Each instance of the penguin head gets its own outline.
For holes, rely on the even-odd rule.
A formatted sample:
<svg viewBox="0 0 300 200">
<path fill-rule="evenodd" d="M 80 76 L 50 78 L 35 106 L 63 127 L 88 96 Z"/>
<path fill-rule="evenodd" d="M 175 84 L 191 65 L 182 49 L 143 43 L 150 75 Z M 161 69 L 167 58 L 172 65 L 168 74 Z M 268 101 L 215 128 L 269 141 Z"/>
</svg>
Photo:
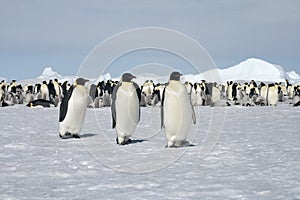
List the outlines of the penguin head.
<svg viewBox="0 0 300 200">
<path fill-rule="evenodd" d="M 77 79 L 76 79 L 75 83 L 76 85 L 80 85 L 84 86 L 86 82 L 90 81 L 83 78 L 79 78 Z"/>
<path fill-rule="evenodd" d="M 122 81 L 125 82 L 130 82 L 133 78 L 137 78 L 135 76 L 130 73 L 124 73 L 122 76 Z"/>
<path fill-rule="evenodd" d="M 170 76 L 170 80 L 180 81 L 178 80 L 180 80 L 180 76 L 182 76 L 182 74 L 176 71 L 174 72 L 172 72 Z"/>
</svg>

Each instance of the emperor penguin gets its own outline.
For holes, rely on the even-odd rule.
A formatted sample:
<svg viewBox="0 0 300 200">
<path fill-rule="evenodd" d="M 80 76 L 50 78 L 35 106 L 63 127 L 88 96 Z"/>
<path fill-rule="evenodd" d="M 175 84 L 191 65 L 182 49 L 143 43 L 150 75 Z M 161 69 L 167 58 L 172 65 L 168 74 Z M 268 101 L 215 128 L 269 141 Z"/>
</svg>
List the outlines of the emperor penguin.
<svg viewBox="0 0 300 200">
<path fill-rule="evenodd" d="M 118 83 L 114 88 L 112 94 L 112 103 L 111 107 L 112 117 L 112 128 L 116 130 L 117 136 L 116 140 L 117 144 L 123 145 L 128 144 L 131 142 L 130 136 L 134 133 L 138 123 L 140 119 L 140 105 L 139 107 L 141 96 L 141 92 L 140 88 L 137 83 L 133 82 L 132 79 L 137 78 L 130 73 L 124 73 L 121 79 Z"/>
<path fill-rule="evenodd" d="M 164 128 L 166 137 L 167 144 L 166 147 L 177 147 L 188 146 L 189 142 L 186 140 L 192 121 L 195 125 L 196 122 L 196 118 L 194 110 L 189 96 L 185 85 L 180 82 L 181 73 L 175 71 L 171 73 L 169 82 L 165 88 L 163 93 L 161 109 L 161 128 Z"/>
<path fill-rule="evenodd" d="M 275 84 L 270 84 L 268 85 L 267 98 L 267 104 L 270 105 L 276 106 L 278 102 L 279 97 L 278 92 L 278 86 Z"/>
<path fill-rule="evenodd" d="M 231 82 L 227 82 L 227 90 L 226 91 L 227 95 L 227 99 L 231 101 L 233 100 L 232 94 L 233 88 L 232 90 L 233 82 L 234 81 L 229 81 Z"/>
<path fill-rule="evenodd" d="M 71 137 L 78 138 L 79 138 L 79 133 L 81 130 L 85 117 L 87 107 L 88 103 L 88 93 L 84 85 L 89 80 L 86 80 L 82 78 L 78 78 L 72 86 L 71 86 L 66 94 L 63 99 L 60 105 L 59 126 L 59 135 L 62 139 L 73 138 Z"/>
<path fill-rule="evenodd" d="M 212 92 L 211 90 L 212 96 L 211 94 L 212 103 L 215 103 L 221 100 L 221 92 L 216 82 L 214 82 L 212 86 Z"/>
<path fill-rule="evenodd" d="M 48 82 L 44 81 L 43 82 L 40 89 L 41 90 L 42 98 L 42 99 L 46 100 L 50 100 L 50 95 L 47 83 Z"/>
<path fill-rule="evenodd" d="M 295 94 L 293 98 L 293 99 L 292 103 L 294 107 L 299 106 L 300 106 L 300 86 L 295 86 L 294 88 Z"/>
</svg>

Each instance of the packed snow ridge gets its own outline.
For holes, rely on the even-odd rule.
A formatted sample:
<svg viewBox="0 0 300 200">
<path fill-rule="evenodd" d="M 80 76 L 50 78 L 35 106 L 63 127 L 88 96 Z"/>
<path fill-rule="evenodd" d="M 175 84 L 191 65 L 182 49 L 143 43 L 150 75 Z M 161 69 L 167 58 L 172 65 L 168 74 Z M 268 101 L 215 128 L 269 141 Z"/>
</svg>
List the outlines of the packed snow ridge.
<svg viewBox="0 0 300 200">
<path fill-rule="evenodd" d="M 61 75 L 56 72 L 52 70 L 52 67 L 47 67 L 43 70 L 42 74 L 37 78 L 39 79 L 43 79 L 54 78 L 61 79 L 62 77 Z"/>
<path fill-rule="evenodd" d="M 226 68 L 228 69 L 219 70 L 220 75 L 222 79 L 226 81 L 231 80 L 251 80 L 262 81 L 283 82 L 289 78 L 282 67 L 277 65 L 272 64 L 262 60 L 254 58 L 250 58 L 232 67 Z"/>
<path fill-rule="evenodd" d="M 234 66 L 223 69 L 213 69 L 197 74 L 186 74 L 182 77 L 182 81 L 197 82 L 201 80 L 206 80 L 210 82 L 220 82 L 224 83 L 227 81 L 251 81 L 249 80 L 272 82 L 285 82 L 285 79 L 288 79 L 291 83 L 298 84 L 300 83 L 300 75 L 294 71 L 286 72 L 281 66 L 269 63 L 263 60 L 255 58 L 250 58 Z M 76 78 L 76 76 L 62 76 L 56 72 L 50 67 L 46 67 L 41 75 L 35 79 L 42 80 L 58 79 L 61 81 L 66 81 L 73 82 Z M 169 76 L 160 76 L 156 74 L 135 74 L 137 77 L 136 83 L 142 84 L 146 80 L 152 80 L 155 82 L 167 82 Z M 96 78 L 92 79 L 88 77 L 90 81 L 95 82 L 104 81 L 112 79 L 116 80 L 120 78 L 118 77 L 113 78 L 109 73 L 107 73 Z M 32 82 L 32 80 L 25 80 L 22 82 Z M 4 77 L 2 80 L 6 80 Z"/>
</svg>

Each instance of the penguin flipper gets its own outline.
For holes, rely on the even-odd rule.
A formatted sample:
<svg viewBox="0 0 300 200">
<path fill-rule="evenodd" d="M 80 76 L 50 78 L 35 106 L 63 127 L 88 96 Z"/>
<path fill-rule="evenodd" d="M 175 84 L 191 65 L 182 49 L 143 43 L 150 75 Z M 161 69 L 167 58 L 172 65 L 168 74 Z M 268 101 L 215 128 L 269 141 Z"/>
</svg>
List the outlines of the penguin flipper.
<svg viewBox="0 0 300 200">
<path fill-rule="evenodd" d="M 164 106 L 165 92 L 167 85 L 166 86 L 163 91 L 162 95 L 161 104 L 161 128 L 163 128 L 164 124 L 164 110 L 163 106 Z"/>
<path fill-rule="evenodd" d="M 61 104 L 60 105 L 60 111 L 59 122 L 62 122 L 64 120 L 67 113 L 68 107 L 68 102 L 72 95 L 73 90 L 75 87 L 73 84 L 69 89 L 66 94 L 62 100 Z"/>
<path fill-rule="evenodd" d="M 137 83 L 133 82 L 134 87 L 136 88 L 136 92 L 139 100 L 139 105 L 141 101 L 141 90 Z M 139 109 L 139 122 L 140 120 L 140 112 L 141 114 L 140 110 L 140 106 Z"/>
<path fill-rule="evenodd" d="M 119 82 L 114 88 L 112 93 L 111 96 L 112 101 L 111 105 L 112 121 L 112 128 L 114 129 L 116 125 L 116 107 L 115 103 L 116 99 L 116 94 L 118 90 L 121 85 L 121 82 Z"/>
</svg>

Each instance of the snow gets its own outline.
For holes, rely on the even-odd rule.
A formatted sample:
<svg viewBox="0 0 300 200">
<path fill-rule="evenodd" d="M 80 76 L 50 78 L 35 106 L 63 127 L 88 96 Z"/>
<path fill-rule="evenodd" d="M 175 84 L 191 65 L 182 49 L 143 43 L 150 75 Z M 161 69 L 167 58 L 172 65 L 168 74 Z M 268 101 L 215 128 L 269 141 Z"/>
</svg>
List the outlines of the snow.
<svg viewBox="0 0 300 200">
<path fill-rule="evenodd" d="M 285 72 L 281 66 L 271 64 L 265 61 L 258 59 L 254 58 L 250 58 L 234 66 L 219 71 L 220 74 L 222 78 L 222 80 L 226 81 L 233 80 L 252 80 L 261 81 L 284 82 L 287 77 L 286 73 Z"/>
<path fill-rule="evenodd" d="M 184 83 L 185 81 L 196 82 L 200 82 L 201 80 L 205 80 L 209 82 L 213 82 L 224 83 L 227 81 L 247 81 L 254 80 L 258 81 L 275 82 L 285 82 L 285 79 L 289 79 L 292 83 L 296 84 L 300 84 L 300 76 L 295 71 L 287 72 L 280 66 L 272 64 L 260 59 L 254 58 L 250 58 L 234 66 L 223 69 L 211 69 L 198 74 L 184 74 L 181 79 Z M 50 67 L 46 67 L 43 71 L 41 75 L 34 79 L 23 80 L 17 81 L 24 84 L 29 83 L 36 83 L 48 80 L 57 78 L 61 82 L 67 81 L 71 83 L 78 77 L 74 76 L 63 76 L 56 72 Z M 169 81 L 169 75 L 156 73 L 137 73 L 136 74 L 134 70 L 132 73 L 136 76 L 135 82 L 141 85 L 147 80 L 152 80 L 156 83 L 164 83 Z M 109 72 L 105 74 L 100 75 L 95 74 L 96 77 L 83 77 L 89 79 L 90 83 L 94 83 L 96 84 L 101 81 L 114 80 L 119 80 L 121 77 L 112 77 Z"/>
<path fill-rule="evenodd" d="M 81 133 L 81 139 L 73 139 L 63 140 L 58 137 L 58 118 L 59 108 L 39 108 L 31 109 L 21 105 L 1 108 L 0 141 L 0 199 L 178 199 L 300 199 L 300 187 L 299 168 L 300 164 L 299 127 L 300 109 L 286 104 L 280 104 L 276 107 L 228 107 L 224 108 L 202 107 L 195 107 L 197 116 L 197 124 L 192 126 L 189 136 L 189 141 L 196 146 L 175 149 L 164 148 L 165 144 L 164 134 L 160 129 L 160 107 L 154 107 L 142 108 L 142 116 L 141 121 L 133 138 L 134 143 L 126 146 L 118 146 L 115 141 L 115 132 L 111 127 L 111 118 L 110 108 L 96 109 L 88 109 L 84 126 Z M 203 145 L 210 130 L 215 133 L 215 127 L 223 127 L 221 135 L 215 134 L 211 138 L 219 139 L 215 142 L 211 140 L 212 149 Z M 206 156 L 205 149 L 209 150 Z M 211 120 L 216 118 L 220 121 Z"/>
<path fill-rule="evenodd" d="M 52 67 L 47 67 L 43 70 L 42 74 L 37 78 L 40 79 L 50 79 L 48 78 L 52 79 L 57 78 L 57 79 L 61 79 L 63 77 L 56 72 L 52 70 Z"/>
<path fill-rule="evenodd" d="M 291 72 L 287 72 L 287 74 L 290 80 L 292 80 L 292 82 L 296 84 L 300 84 L 300 75 L 298 74 L 294 71 L 289 71 Z"/>
<path fill-rule="evenodd" d="M 47 81 L 57 79 L 61 82 L 67 81 L 72 84 L 77 77 L 75 76 L 70 75 L 68 76 L 63 76 L 61 75 L 57 72 L 52 69 L 52 67 L 46 67 L 43 71 L 41 75 L 35 78 L 29 79 L 19 80 L 18 83 L 20 83 L 24 85 L 27 84 L 31 84 L 42 83 L 43 81 Z"/>
</svg>

